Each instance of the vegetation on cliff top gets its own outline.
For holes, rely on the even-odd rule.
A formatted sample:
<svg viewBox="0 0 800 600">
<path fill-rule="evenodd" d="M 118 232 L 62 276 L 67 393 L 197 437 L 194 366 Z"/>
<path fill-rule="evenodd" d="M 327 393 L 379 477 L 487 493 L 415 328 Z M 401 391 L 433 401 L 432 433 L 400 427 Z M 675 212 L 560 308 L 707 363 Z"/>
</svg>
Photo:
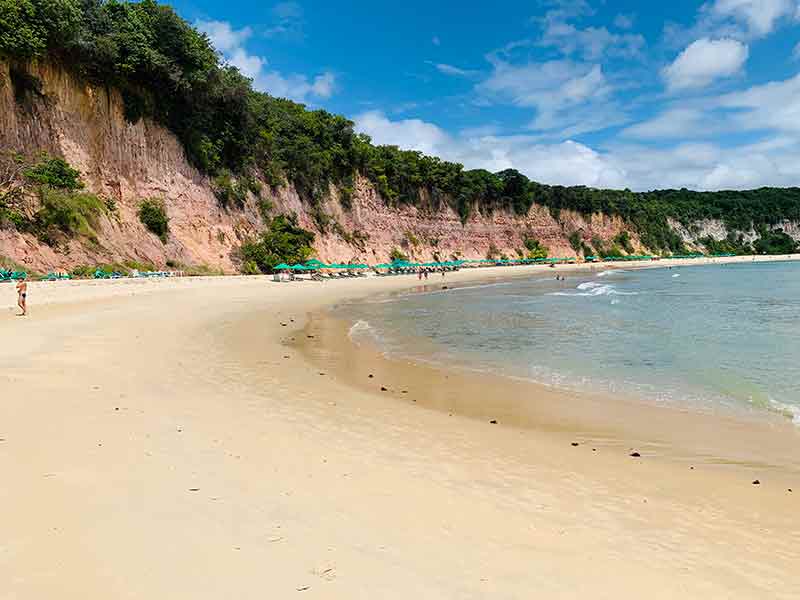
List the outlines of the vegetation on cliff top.
<svg viewBox="0 0 800 600">
<path fill-rule="evenodd" d="M 177 15 L 170 7 L 151 0 L 128 2 L 116 0 L 0 0 L 0 57 L 8 57 L 22 70 L 26 60 L 44 58 L 58 61 L 90 81 L 118 87 L 123 96 L 127 118 L 134 122 L 146 115 L 165 125 L 180 138 L 191 161 L 214 177 L 219 199 L 226 205 L 240 204 L 257 173 L 272 186 L 291 182 L 308 201 L 316 204 L 336 186 L 345 203 L 350 199 L 358 172 L 369 179 L 389 203 L 431 203 L 434 209 L 447 202 L 465 221 L 476 207 L 483 212 L 505 207 L 524 215 L 535 201 L 556 213 L 564 208 L 584 214 L 599 212 L 622 217 L 637 230 L 643 243 L 652 250 L 682 250 L 682 241 L 669 225 L 669 218 L 687 225 L 702 219 L 721 219 L 731 229 L 765 231 L 785 220 L 800 221 L 800 189 L 762 189 L 750 191 L 694 192 L 683 189 L 635 193 L 630 191 L 540 185 L 512 169 L 494 173 L 483 170 L 465 170 L 462 165 L 391 146 L 374 146 L 368 137 L 354 132 L 352 121 L 322 110 L 309 111 L 302 105 L 252 90 L 251 82 L 237 70 L 223 62 L 206 37 Z M 569 232 L 573 248 L 587 248 L 578 232 Z"/>
</svg>

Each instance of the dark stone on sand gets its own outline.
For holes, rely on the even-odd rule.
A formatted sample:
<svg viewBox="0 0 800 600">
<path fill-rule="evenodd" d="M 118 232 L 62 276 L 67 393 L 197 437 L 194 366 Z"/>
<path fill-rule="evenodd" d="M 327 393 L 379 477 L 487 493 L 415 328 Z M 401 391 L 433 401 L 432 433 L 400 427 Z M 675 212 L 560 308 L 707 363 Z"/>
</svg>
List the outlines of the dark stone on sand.
<svg viewBox="0 0 800 600">
<path fill-rule="evenodd" d="M 285 327 L 288 325 L 285 323 L 281 323 L 282 328 L 283 327 Z"/>
<path fill-rule="evenodd" d="M 579 443 L 577 442 L 573 442 L 570 444 L 574 447 L 578 447 L 579 445 Z"/>
<path fill-rule="evenodd" d="M 496 420 L 490 420 L 489 423 L 492 424 L 496 424 L 499 422 Z"/>
<path fill-rule="evenodd" d="M 200 491 L 199 490 L 199 488 L 190 488 L 189 491 L 194 492 Z"/>
<path fill-rule="evenodd" d="M 320 376 L 324 376 L 325 374 L 324 372 L 320 372 L 319 374 Z"/>
<path fill-rule="evenodd" d="M 448 286 L 442 286 L 442 290 L 446 290 L 449 289 Z"/>
<path fill-rule="evenodd" d="M 408 392 L 408 390 L 402 390 L 401 393 L 403 394 L 407 394 Z"/>
<path fill-rule="evenodd" d="M 387 388 L 382 386 L 380 389 L 382 389 L 380 390 L 384 392 L 389 390 Z"/>
<path fill-rule="evenodd" d="M 690 466 L 690 470 L 694 470 L 694 466 Z"/>
<path fill-rule="evenodd" d="M 283 357 L 284 359 L 288 359 L 291 357 L 288 355 L 284 355 Z"/>
<path fill-rule="evenodd" d="M 753 479 L 752 485 L 760 485 L 760 480 L 756 479 L 754 481 Z"/>
<path fill-rule="evenodd" d="M 373 374 L 369 374 L 368 377 L 369 378 L 373 378 L 374 376 Z"/>
<path fill-rule="evenodd" d="M 308 340 L 309 339 L 312 339 L 316 336 L 312 335 L 307 335 Z"/>
<path fill-rule="evenodd" d="M 787 492 L 788 491 L 790 493 L 794 492 L 793 491 L 792 488 L 788 488 Z"/>
<path fill-rule="evenodd" d="M 119 411 L 120 410 L 119 407 L 115 407 L 115 411 Z"/>
<path fill-rule="evenodd" d="M 641 454 L 638 452 L 633 452 L 629 455 L 632 457 L 636 457 L 635 458 L 641 457 Z"/>
<path fill-rule="evenodd" d="M 595 452 L 598 450 L 596 448 L 592 448 L 592 451 Z"/>
</svg>

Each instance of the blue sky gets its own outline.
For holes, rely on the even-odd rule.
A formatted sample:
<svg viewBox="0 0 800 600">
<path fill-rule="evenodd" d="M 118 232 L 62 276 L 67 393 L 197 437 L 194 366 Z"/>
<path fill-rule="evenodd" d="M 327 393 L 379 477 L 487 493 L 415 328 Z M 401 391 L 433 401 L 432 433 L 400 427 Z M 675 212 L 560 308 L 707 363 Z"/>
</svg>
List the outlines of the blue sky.
<svg viewBox="0 0 800 600">
<path fill-rule="evenodd" d="M 800 185 L 800 0 L 727 0 L 652 2 L 625 0 L 563 0 L 479 2 L 338 2 L 303 0 L 276 3 L 181 0 L 173 3 L 180 14 L 206 32 L 226 59 L 254 79 L 256 88 L 348 116 L 378 143 L 392 143 L 491 170 L 514 167 L 541 182 L 639 189 L 674 187 L 713 189 Z"/>
</svg>

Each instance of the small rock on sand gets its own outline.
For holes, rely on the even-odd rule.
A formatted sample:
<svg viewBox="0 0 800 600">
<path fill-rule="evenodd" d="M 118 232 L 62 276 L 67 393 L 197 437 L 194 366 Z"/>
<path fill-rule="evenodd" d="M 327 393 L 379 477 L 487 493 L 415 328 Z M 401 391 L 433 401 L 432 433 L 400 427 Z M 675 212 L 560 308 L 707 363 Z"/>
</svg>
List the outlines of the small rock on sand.
<svg viewBox="0 0 800 600">
<path fill-rule="evenodd" d="M 373 374 L 369 374 L 368 377 L 369 378 L 373 378 L 374 376 Z"/>
<path fill-rule="evenodd" d="M 384 392 L 388 391 L 389 390 L 385 387 L 383 386 L 379 389 Z"/>
<path fill-rule="evenodd" d="M 497 424 L 498 422 L 498 421 L 493 419 L 488 422 L 491 424 Z"/>
<path fill-rule="evenodd" d="M 578 447 L 579 445 L 579 443 L 577 442 L 573 442 L 570 444 L 574 447 Z"/>
<path fill-rule="evenodd" d="M 629 456 L 637 458 L 641 457 L 641 454 L 638 452 L 635 451 L 629 454 L 631 455 Z"/>
<path fill-rule="evenodd" d="M 760 480 L 756 479 L 754 481 L 753 479 L 752 485 L 760 485 Z"/>
</svg>

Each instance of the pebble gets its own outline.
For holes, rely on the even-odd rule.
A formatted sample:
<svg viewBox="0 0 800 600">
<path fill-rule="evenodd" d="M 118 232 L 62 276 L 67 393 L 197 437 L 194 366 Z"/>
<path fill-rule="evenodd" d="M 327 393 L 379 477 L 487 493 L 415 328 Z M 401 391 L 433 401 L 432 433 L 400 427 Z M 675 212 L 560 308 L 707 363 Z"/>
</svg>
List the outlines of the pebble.
<svg viewBox="0 0 800 600">
<path fill-rule="evenodd" d="M 579 445 L 579 443 L 577 442 L 573 442 L 570 444 L 574 447 L 578 447 Z"/>
<path fill-rule="evenodd" d="M 639 452 L 633 452 L 629 455 L 632 457 L 638 458 L 642 456 L 641 455 Z"/>
<path fill-rule="evenodd" d="M 753 479 L 752 485 L 760 485 L 760 480 L 756 479 L 754 481 Z"/>
<path fill-rule="evenodd" d="M 389 390 L 387 388 L 382 386 L 380 389 L 381 389 L 381 391 L 385 392 Z"/>
<path fill-rule="evenodd" d="M 489 423 L 492 424 L 498 424 L 498 421 L 496 420 L 490 420 Z"/>
</svg>

